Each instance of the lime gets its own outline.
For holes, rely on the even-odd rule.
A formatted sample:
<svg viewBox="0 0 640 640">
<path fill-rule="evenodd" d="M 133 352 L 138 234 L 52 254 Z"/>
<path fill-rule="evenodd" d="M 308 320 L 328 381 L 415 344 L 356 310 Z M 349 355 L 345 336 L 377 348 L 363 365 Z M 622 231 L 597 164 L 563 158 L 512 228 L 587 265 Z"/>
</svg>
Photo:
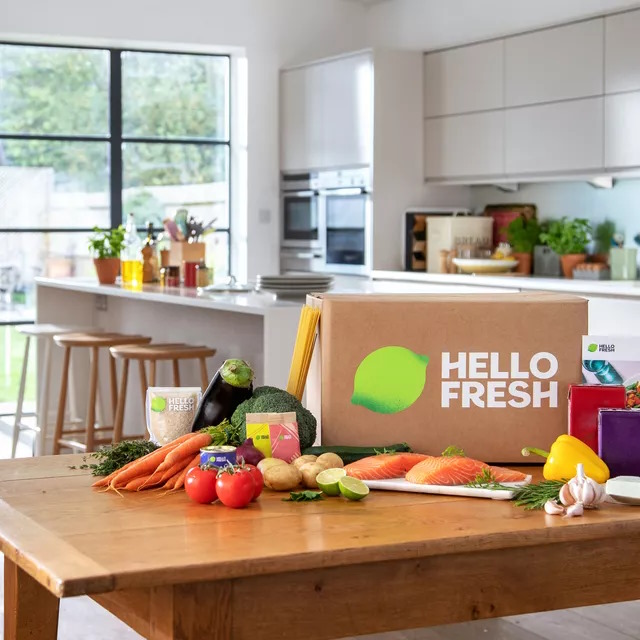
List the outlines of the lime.
<svg viewBox="0 0 640 640">
<path fill-rule="evenodd" d="M 369 494 L 369 489 L 364 482 L 356 478 L 346 476 L 339 479 L 339 490 L 341 494 L 350 500 L 361 500 Z"/>
<path fill-rule="evenodd" d="M 324 493 L 330 496 L 340 496 L 339 481 L 346 476 L 346 472 L 344 468 L 330 468 L 319 473 L 316 478 L 317 485 Z"/>
</svg>

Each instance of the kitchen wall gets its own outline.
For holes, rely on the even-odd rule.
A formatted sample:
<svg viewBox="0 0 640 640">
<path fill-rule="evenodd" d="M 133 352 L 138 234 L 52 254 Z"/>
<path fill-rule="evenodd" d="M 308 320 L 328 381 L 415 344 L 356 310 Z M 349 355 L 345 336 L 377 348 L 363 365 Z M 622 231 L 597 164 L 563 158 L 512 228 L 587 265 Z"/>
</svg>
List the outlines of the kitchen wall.
<svg viewBox="0 0 640 640">
<path fill-rule="evenodd" d="M 423 51 L 467 43 L 547 26 L 608 12 L 639 6 L 638 0 L 446 0 L 393 0 L 371 5 L 367 13 L 367 23 L 368 37 L 372 45 L 404 48 Z"/>
<path fill-rule="evenodd" d="M 606 219 L 614 220 L 620 232 L 624 233 L 627 246 L 636 246 L 632 238 L 640 232 L 640 180 L 619 180 L 612 189 L 597 189 L 584 182 L 557 182 L 521 185 L 516 193 L 506 193 L 494 187 L 471 187 L 471 199 L 474 210 L 482 211 L 487 204 L 514 203 L 535 203 L 538 207 L 538 215 L 541 220 L 565 216 L 586 218 L 595 226 Z"/>
<path fill-rule="evenodd" d="M 277 272 L 279 260 L 279 195 L 278 69 L 283 66 L 311 59 L 362 48 L 365 44 L 364 8 L 360 3 L 337 0 L 184 0 L 178 2 L 161 2 L 150 0 L 111 0 L 107 2 L 88 2 L 84 0 L 17 0 L 0 3 L 0 39 L 19 39 L 27 41 L 62 42 L 192 50 L 216 48 L 221 51 L 237 53 L 238 80 L 246 70 L 248 108 L 244 115 L 248 153 L 243 155 L 238 148 L 237 166 L 246 165 L 247 201 L 239 205 L 247 207 L 246 230 L 242 214 L 235 217 L 236 255 L 246 250 L 249 277 L 259 273 Z M 242 131 L 236 129 L 236 141 L 241 142 Z"/>
</svg>

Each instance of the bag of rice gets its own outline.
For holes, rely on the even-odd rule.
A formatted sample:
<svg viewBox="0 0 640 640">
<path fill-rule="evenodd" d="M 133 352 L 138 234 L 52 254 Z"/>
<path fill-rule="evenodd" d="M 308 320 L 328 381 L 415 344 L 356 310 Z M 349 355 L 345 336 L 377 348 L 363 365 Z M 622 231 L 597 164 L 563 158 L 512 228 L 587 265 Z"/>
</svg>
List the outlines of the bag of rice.
<svg viewBox="0 0 640 640">
<path fill-rule="evenodd" d="M 197 407 L 200 401 L 202 394 L 200 387 L 148 387 L 146 397 L 146 422 L 151 441 L 161 446 L 170 442 L 190 432 Z"/>
</svg>

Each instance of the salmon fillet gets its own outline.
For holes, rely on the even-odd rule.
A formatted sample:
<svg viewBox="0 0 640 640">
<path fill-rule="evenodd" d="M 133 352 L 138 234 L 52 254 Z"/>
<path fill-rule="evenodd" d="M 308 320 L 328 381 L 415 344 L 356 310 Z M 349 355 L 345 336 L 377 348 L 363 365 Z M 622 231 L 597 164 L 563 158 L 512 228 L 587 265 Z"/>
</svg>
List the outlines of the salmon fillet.
<svg viewBox="0 0 640 640">
<path fill-rule="evenodd" d="M 441 485 L 448 486 L 463 485 L 473 481 L 485 469 L 489 469 L 497 482 L 518 482 L 526 480 L 526 474 L 500 467 L 492 467 L 483 462 L 471 458 L 456 456 L 441 456 L 439 457 L 429 457 L 416 465 L 408 471 L 405 477 L 407 481 L 416 484 Z"/>
<path fill-rule="evenodd" d="M 381 454 L 365 458 L 349 464 L 345 466 L 346 475 L 363 480 L 375 480 L 397 478 L 402 478 L 414 466 L 430 456 L 414 453 L 394 453 L 392 454 Z"/>
</svg>

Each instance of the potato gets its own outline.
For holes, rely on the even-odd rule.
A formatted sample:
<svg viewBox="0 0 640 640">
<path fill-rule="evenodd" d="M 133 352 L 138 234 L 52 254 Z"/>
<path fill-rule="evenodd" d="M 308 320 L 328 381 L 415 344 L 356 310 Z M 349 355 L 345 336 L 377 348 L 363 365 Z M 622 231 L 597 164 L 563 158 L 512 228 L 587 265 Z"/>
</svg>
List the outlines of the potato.
<svg viewBox="0 0 640 640">
<path fill-rule="evenodd" d="M 286 464 L 284 465 L 273 465 L 267 468 L 263 474 L 264 478 L 265 486 L 276 491 L 290 491 L 298 487 L 302 480 L 302 476 L 300 471 L 295 466 Z"/>
<path fill-rule="evenodd" d="M 312 463 L 303 464 L 300 469 L 304 486 L 311 489 L 318 488 L 318 485 L 316 479 L 317 475 L 324 470 L 324 467 L 316 463 Z"/>
<path fill-rule="evenodd" d="M 325 469 L 334 468 L 343 468 L 344 466 L 343 460 L 337 454 L 330 452 L 321 455 L 317 458 L 316 463 L 321 466 Z"/>
<path fill-rule="evenodd" d="M 276 466 L 284 465 L 288 466 L 286 462 L 278 458 L 264 458 L 258 463 L 257 467 L 261 472 L 264 476 L 265 471 L 269 468 Z"/>
<path fill-rule="evenodd" d="M 302 455 L 294 460 L 292 463 L 296 468 L 300 469 L 301 466 L 308 463 L 312 463 L 317 460 L 317 456 L 313 455 Z"/>
</svg>

